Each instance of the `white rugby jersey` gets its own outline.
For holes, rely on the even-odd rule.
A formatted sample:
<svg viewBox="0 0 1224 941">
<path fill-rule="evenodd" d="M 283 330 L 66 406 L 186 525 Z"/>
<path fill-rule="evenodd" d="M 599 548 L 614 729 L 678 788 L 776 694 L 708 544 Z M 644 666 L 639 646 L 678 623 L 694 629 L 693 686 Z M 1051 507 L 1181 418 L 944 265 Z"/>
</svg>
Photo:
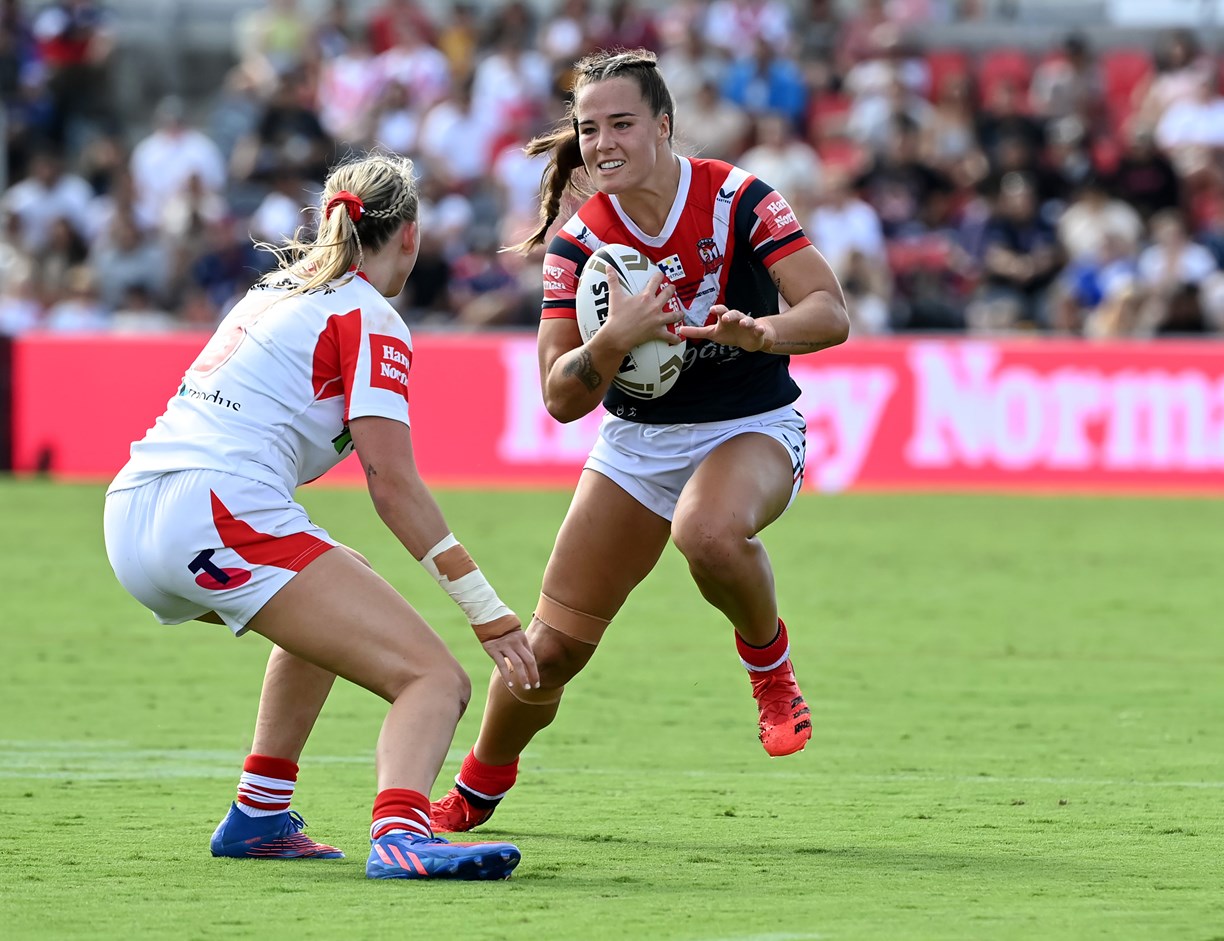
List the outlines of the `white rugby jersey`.
<svg viewBox="0 0 1224 941">
<path fill-rule="evenodd" d="M 389 302 L 359 273 L 346 283 L 334 282 L 305 294 L 284 297 L 299 282 L 287 274 L 271 286 L 256 285 L 230 312 L 185 375 L 175 396 L 144 438 L 132 445 L 130 460 L 111 484 L 110 491 L 134 487 L 167 472 L 189 469 L 215 470 L 264 481 L 292 493 L 296 486 L 320 476 L 352 452 L 348 421 L 361 416 L 380 416 L 409 424 L 408 391 L 413 348 L 408 328 Z"/>
</svg>

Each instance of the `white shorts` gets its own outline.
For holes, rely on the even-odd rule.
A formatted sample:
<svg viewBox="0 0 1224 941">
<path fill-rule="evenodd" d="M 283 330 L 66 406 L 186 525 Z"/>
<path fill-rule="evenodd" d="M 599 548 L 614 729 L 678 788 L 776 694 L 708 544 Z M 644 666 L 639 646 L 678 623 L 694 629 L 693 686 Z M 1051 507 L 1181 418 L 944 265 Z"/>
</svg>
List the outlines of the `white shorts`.
<svg viewBox="0 0 1224 941">
<path fill-rule="evenodd" d="M 310 521 L 304 509 L 278 488 L 242 477 L 213 471 L 191 470 L 169 473 L 138 487 L 110 492 L 105 501 L 104 528 L 107 555 L 120 583 L 164 624 L 179 624 L 211 611 L 216 612 L 237 636 L 245 632 L 249 620 L 307 564 L 336 545 L 329 535 Z"/>
<path fill-rule="evenodd" d="M 599 437 L 584 466 L 611 479 L 649 510 L 671 521 L 681 491 L 703 460 L 719 445 L 743 433 L 760 433 L 782 443 L 791 459 L 794 481 L 788 507 L 801 488 L 806 458 L 806 423 L 801 413 L 789 405 L 769 412 L 722 422 L 664 425 L 628 421 L 609 414 L 602 421 Z"/>
</svg>

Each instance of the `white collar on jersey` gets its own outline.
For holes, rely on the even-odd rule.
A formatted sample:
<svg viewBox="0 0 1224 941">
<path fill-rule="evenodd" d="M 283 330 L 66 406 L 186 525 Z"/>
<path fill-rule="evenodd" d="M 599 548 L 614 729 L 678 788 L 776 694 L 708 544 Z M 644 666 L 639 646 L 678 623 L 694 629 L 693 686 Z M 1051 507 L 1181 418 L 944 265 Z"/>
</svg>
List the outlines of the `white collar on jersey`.
<svg viewBox="0 0 1224 941">
<path fill-rule="evenodd" d="M 680 168 L 680 178 L 676 195 L 662 230 L 657 236 L 651 236 L 644 233 L 623 209 L 615 195 L 609 196 L 609 200 L 618 216 L 633 236 L 645 245 L 656 248 L 664 246 L 673 233 L 682 212 L 687 202 L 692 173 L 691 164 L 687 158 L 677 155 Z"/>
</svg>

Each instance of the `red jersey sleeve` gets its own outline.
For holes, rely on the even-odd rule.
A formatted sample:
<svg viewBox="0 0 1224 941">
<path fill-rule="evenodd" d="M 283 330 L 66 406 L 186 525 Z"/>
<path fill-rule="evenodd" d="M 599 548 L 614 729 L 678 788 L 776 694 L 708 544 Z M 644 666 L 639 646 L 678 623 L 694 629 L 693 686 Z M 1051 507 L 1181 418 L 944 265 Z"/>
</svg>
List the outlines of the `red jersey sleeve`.
<svg viewBox="0 0 1224 941">
<path fill-rule="evenodd" d="M 739 209 L 736 214 L 737 222 L 742 218 L 750 227 L 748 235 L 754 255 L 766 269 L 796 251 L 811 244 L 798 221 L 795 212 L 783 196 L 759 179 L 753 179 L 746 187 L 741 197 Z"/>
<path fill-rule="evenodd" d="M 562 231 L 551 240 L 543 262 L 542 276 L 543 296 L 541 320 L 559 318 L 576 319 L 575 299 L 581 272 L 591 253 L 587 248 Z"/>
</svg>

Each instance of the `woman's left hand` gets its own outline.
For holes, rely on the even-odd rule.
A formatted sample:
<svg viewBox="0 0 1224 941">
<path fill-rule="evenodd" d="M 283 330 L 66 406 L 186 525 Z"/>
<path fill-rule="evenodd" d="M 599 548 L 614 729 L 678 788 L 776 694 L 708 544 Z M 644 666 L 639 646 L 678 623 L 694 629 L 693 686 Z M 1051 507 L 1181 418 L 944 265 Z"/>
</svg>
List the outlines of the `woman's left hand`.
<svg viewBox="0 0 1224 941">
<path fill-rule="evenodd" d="M 756 319 L 737 310 L 728 309 L 725 305 L 714 305 L 711 309 L 712 322 L 702 327 L 683 325 L 677 329 L 677 334 L 686 339 L 702 339 L 725 345 L 738 347 L 750 352 L 762 351 L 769 352 L 774 342 L 774 331 L 765 319 Z"/>
</svg>

